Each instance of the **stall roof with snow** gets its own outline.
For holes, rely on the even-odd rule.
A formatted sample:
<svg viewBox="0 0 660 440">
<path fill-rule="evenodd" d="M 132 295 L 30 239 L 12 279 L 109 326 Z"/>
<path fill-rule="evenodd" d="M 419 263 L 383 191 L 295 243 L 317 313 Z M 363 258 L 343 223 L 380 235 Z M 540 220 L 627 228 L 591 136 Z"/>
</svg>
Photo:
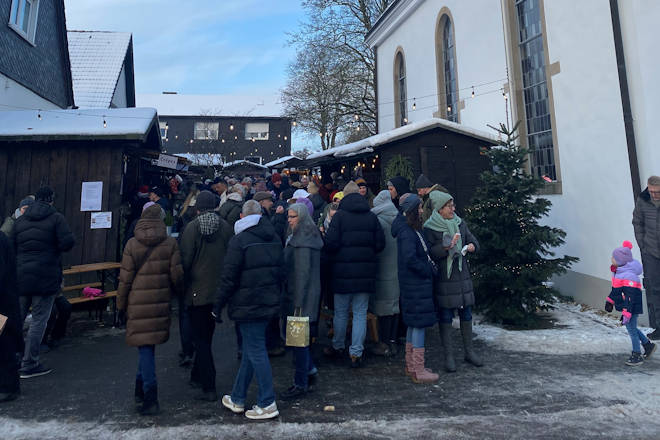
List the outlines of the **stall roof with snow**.
<svg viewBox="0 0 660 440">
<path fill-rule="evenodd" d="M 374 194 L 384 188 L 387 179 L 386 170 L 388 165 L 401 157 L 408 160 L 413 172 L 411 191 L 418 176 L 422 173 L 433 182 L 442 184 L 452 193 L 459 204 L 459 211 L 468 203 L 479 183 L 479 175 L 491 165 L 484 153 L 487 149 L 500 143 L 499 139 L 494 135 L 442 119 L 433 118 L 428 120 L 416 122 L 345 145 L 312 154 L 305 160 L 307 168 L 320 167 L 323 176 L 335 171 L 343 174 L 346 180 L 363 177 Z"/>
<path fill-rule="evenodd" d="M 69 55 L 71 66 L 75 106 L 84 108 L 135 107 L 135 93 L 133 63 L 132 34 L 122 32 L 83 31 L 67 31 Z"/>
<path fill-rule="evenodd" d="M 286 156 L 279 158 L 267 163 L 266 162 L 265 166 L 270 169 L 276 169 L 281 170 L 285 168 L 292 168 L 290 167 L 298 168 L 304 166 L 305 162 L 304 160 L 299 158 L 295 156 Z"/>
</svg>

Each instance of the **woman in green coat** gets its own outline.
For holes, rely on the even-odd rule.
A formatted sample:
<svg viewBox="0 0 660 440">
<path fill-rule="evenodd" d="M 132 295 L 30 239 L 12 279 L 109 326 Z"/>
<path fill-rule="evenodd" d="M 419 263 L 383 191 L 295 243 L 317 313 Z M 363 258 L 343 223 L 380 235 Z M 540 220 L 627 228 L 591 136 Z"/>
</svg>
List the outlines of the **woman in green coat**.
<svg viewBox="0 0 660 440">
<path fill-rule="evenodd" d="M 288 210 L 288 219 L 289 227 L 284 254 L 287 273 L 286 288 L 283 299 L 283 311 L 286 316 L 300 316 L 309 318 L 310 328 L 310 339 L 317 334 L 317 330 L 321 295 L 320 272 L 320 259 L 323 242 L 319 231 L 311 218 L 307 205 L 297 203 L 290 206 Z M 294 385 L 280 395 L 283 399 L 289 399 L 305 395 L 309 385 L 309 378 L 317 373 L 311 357 L 310 346 L 305 347 L 293 347 L 295 364 Z"/>
</svg>

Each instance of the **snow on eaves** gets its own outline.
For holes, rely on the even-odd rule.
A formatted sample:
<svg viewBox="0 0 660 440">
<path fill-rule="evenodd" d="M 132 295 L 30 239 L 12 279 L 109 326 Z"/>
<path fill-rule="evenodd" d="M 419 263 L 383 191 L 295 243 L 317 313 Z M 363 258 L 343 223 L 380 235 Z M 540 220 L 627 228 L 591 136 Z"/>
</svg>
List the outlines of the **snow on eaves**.
<svg viewBox="0 0 660 440">
<path fill-rule="evenodd" d="M 258 168 L 267 169 L 267 166 L 263 165 L 250 161 L 240 159 L 242 160 L 237 160 L 230 162 L 224 164 L 223 167 L 226 168 L 239 165 L 244 164 L 250 165 Z"/>
<path fill-rule="evenodd" d="M 495 145 L 500 143 L 497 137 L 489 133 L 439 118 L 434 118 L 426 120 L 410 123 L 404 126 L 382 133 L 374 135 L 356 142 L 336 147 L 309 155 L 306 160 L 318 159 L 326 156 L 343 157 L 347 157 L 359 154 L 372 152 L 374 148 L 400 139 L 427 131 L 436 128 L 443 128 L 467 136 L 479 139 L 490 144 Z"/>
<path fill-rule="evenodd" d="M 264 165 L 269 168 L 271 167 L 275 167 L 275 166 L 288 161 L 292 159 L 297 159 L 297 157 L 295 156 L 285 156 L 267 163 Z"/>
<path fill-rule="evenodd" d="M 85 31 L 68 31 L 67 35 L 75 104 L 80 108 L 109 108 L 116 88 L 127 53 L 131 37 L 131 33 L 115 32 Z"/>
<path fill-rule="evenodd" d="M 116 109 L 37 110 L 9 111 L 0 111 L 0 140 L 29 140 L 83 138 L 110 138 L 143 139 L 157 119 L 156 109 L 151 108 L 120 108 Z"/>
</svg>

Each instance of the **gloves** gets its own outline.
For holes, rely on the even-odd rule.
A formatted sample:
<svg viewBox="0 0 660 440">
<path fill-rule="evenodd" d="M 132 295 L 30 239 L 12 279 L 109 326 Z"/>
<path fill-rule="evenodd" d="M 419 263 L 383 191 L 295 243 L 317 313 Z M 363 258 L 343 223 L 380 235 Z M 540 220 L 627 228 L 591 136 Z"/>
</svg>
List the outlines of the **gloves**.
<svg viewBox="0 0 660 440">
<path fill-rule="evenodd" d="M 622 324 L 625 325 L 629 322 L 632 316 L 632 314 L 626 310 L 623 310 L 622 315 Z"/>
<path fill-rule="evenodd" d="M 605 306 L 605 310 L 609 313 L 611 313 L 613 310 L 613 304 L 611 302 L 607 301 L 606 300 Z"/>
<path fill-rule="evenodd" d="M 611 264 L 610 269 L 612 273 L 616 273 L 616 272 L 618 268 L 616 265 L 612 265 Z"/>
<path fill-rule="evenodd" d="M 124 310 L 119 310 L 117 316 L 118 326 L 120 327 L 124 327 L 126 324 L 127 320 L 126 315 L 126 311 Z"/>
</svg>

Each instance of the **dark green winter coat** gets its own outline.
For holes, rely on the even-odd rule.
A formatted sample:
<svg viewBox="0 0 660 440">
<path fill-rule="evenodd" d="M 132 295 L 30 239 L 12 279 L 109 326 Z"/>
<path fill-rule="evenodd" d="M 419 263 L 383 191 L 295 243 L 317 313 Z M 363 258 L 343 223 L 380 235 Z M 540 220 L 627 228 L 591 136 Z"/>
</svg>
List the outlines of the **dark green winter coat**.
<svg viewBox="0 0 660 440">
<path fill-rule="evenodd" d="M 229 224 L 214 212 L 210 211 L 202 214 L 187 224 L 180 241 L 180 249 L 185 277 L 185 305 L 190 306 L 198 306 L 214 304 L 221 274 L 228 243 L 233 235 L 233 231 Z"/>
<path fill-rule="evenodd" d="M 424 228 L 425 237 L 430 246 L 429 251 L 439 270 L 434 283 L 434 291 L 438 306 L 442 308 L 452 309 L 467 306 L 473 306 L 475 303 L 474 290 L 467 256 L 463 258 L 462 270 L 459 270 L 459 265 L 455 261 L 449 279 L 446 272 L 448 252 L 445 248 L 451 241 L 451 237 L 448 236 L 443 239 L 443 233 L 426 228 Z M 475 246 L 475 252 L 479 251 L 479 244 L 477 240 L 470 231 L 463 220 L 458 227 L 461 234 L 464 246 L 471 243 Z"/>
<path fill-rule="evenodd" d="M 235 200 L 228 198 L 226 202 L 218 209 L 218 213 L 222 219 L 223 219 L 230 225 L 233 231 L 234 225 L 240 218 L 243 202 Z"/>
</svg>

